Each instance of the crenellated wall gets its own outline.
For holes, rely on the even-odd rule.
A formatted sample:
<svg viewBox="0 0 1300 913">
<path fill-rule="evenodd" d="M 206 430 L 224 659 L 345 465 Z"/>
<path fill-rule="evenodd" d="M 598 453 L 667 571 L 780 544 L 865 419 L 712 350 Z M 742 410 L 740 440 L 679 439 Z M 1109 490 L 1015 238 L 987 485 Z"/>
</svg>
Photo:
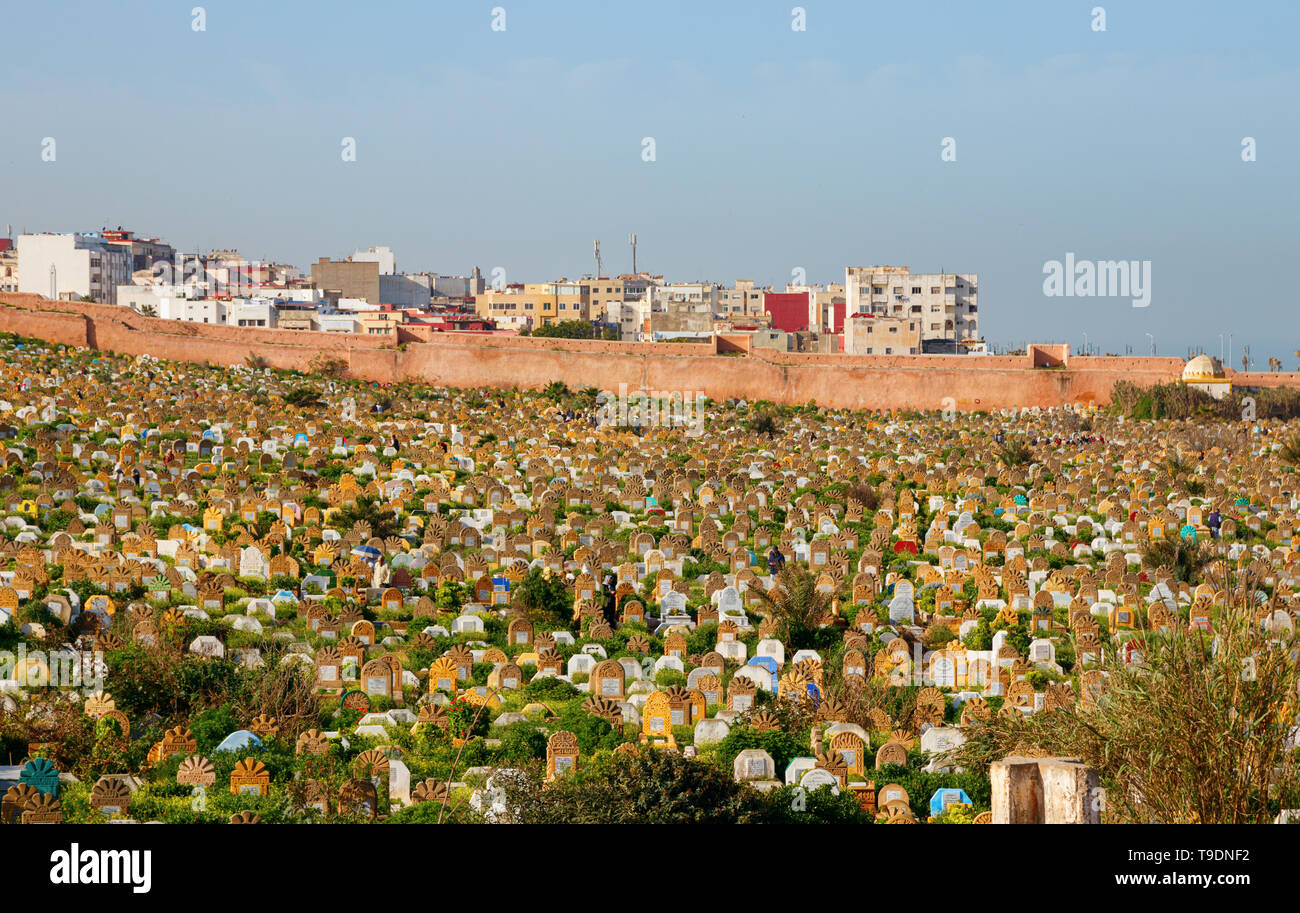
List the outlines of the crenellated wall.
<svg viewBox="0 0 1300 913">
<path fill-rule="evenodd" d="M 606 390 L 700 391 L 715 399 L 741 398 L 791 404 L 813 402 L 830 407 L 975 411 L 986 409 L 1056 406 L 1108 401 L 1113 385 L 1121 379 L 1146 384 L 1177 379 L 1184 364 L 1180 358 L 1136 357 L 1074 357 L 1064 348 L 1035 347 L 1025 356 L 856 356 L 784 353 L 758 348 L 747 352 L 735 341 L 719 336 L 712 345 L 672 343 L 630 343 L 467 334 L 433 334 L 427 342 L 403 342 L 361 335 L 214 326 L 143 317 L 125 308 L 84 303 L 51 301 L 34 295 L 6 295 L 0 307 L 0 331 L 129 355 L 150 354 L 163 359 L 241 365 L 252 353 L 276 368 L 305 370 L 317 358 L 340 359 L 353 377 L 386 383 L 414 380 L 455 387 L 539 388 L 558 380 L 573 388 L 593 386 Z M 1300 386 L 1300 374 L 1242 374 L 1248 384 Z"/>
</svg>

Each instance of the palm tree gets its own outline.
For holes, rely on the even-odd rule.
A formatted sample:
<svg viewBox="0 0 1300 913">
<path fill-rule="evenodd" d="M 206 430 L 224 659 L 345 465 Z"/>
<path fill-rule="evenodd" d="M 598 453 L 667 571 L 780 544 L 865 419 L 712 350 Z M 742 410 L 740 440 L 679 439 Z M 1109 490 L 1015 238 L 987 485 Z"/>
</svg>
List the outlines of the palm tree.
<svg viewBox="0 0 1300 913">
<path fill-rule="evenodd" d="M 1279 456 L 1282 461 L 1291 465 L 1300 467 L 1300 435 L 1295 435 L 1284 442 L 1279 452 Z"/>
<path fill-rule="evenodd" d="M 804 565 L 788 564 L 776 575 L 773 588 L 767 591 L 757 589 L 762 610 L 773 618 L 783 629 L 792 649 L 802 649 L 811 645 L 816 631 L 821 625 L 829 622 L 833 595 L 817 590 L 817 578 Z"/>
<path fill-rule="evenodd" d="M 996 459 L 1003 465 L 1008 467 L 1023 464 L 1032 461 L 1032 452 L 1026 444 L 1016 441 L 1009 441 L 999 446 Z"/>
<path fill-rule="evenodd" d="M 779 429 L 775 415 L 772 411 L 768 410 L 756 416 L 751 422 L 751 431 L 756 434 L 764 434 L 770 439 L 775 436 Z"/>
<path fill-rule="evenodd" d="M 1150 568 L 1163 567 L 1168 569 L 1175 580 L 1196 584 L 1199 580 L 1203 569 L 1212 557 L 1203 545 L 1193 545 L 1179 537 L 1175 540 L 1157 540 L 1150 543 L 1142 552 L 1143 563 Z"/>
<path fill-rule="evenodd" d="M 1165 469 L 1167 473 L 1173 480 L 1180 476 L 1188 474 L 1191 470 L 1191 465 L 1180 457 L 1175 455 L 1168 458 L 1165 462 Z"/>
</svg>

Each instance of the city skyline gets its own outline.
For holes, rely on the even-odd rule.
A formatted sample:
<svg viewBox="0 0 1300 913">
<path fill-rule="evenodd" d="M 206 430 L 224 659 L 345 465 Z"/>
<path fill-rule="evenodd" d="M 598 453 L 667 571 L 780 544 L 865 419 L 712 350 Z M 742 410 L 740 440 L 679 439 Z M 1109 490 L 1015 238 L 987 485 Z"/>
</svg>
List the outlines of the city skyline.
<svg viewBox="0 0 1300 913">
<path fill-rule="evenodd" d="M 1297 179 L 1286 153 L 1298 137 L 1291 98 L 1300 84 L 1284 44 L 1300 13 L 1279 2 L 1232 10 L 1211 4 L 1106 4 L 1105 31 L 1095 31 L 1094 5 L 1006 3 L 989 10 L 945 2 L 882 11 L 843 4 L 803 4 L 806 31 L 794 30 L 793 4 L 606 10 L 588 3 L 553 9 L 527 2 L 427 10 L 399 3 L 368 12 L 322 3 L 310 15 L 237 3 L 207 4 L 203 31 L 194 31 L 190 8 L 147 2 L 117 10 L 71 5 L 56 16 L 20 8 L 8 20 L 14 48 L 0 68 L 14 103 L 0 145 L 5 221 L 17 231 L 66 231 L 121 224 L 188 250 L 235 247 L 247 256 L 299 265 L 376 243 L 393 247 L 403 268 L 455 273 L 503 268 L 512 282 L 581 277 L 594 269 L 591 241 L 600 238 L 608 274 L 631 271 L 627 233 L 639 234 L 638 268 L 680 281 L 748 279 L 781 289 L 800 268 L 811 283 L 841 282 L 845 265 L 905 264 L 919 270 L 981 273 L 985 302 L 982 330 L 991 344 L 1057 340 L 1101 350 L 1184 354 L 1189 345 L 1218 356 L 1220 335 L 1291 365 L 1296 343 L 1279 335 L 1294 305 L 1220 274 L 1261 275 L 1294 246 Z M 1072 255 L 1082 260 L 1151 262 L 1151 305 L 1134 309 L 1127 298 L 1047 297 L 1044 265 Z M 55 69 L 34 55 L 53 40 L 64 50 Z M 280 38 L 252 48 L 243 38 L 254 29 Z M 504 8 L 504 31 L 493 31 L 493 5 Z M 58 144 L 55 161 L 41 160 L 46 138 Z M 347 137 L 355 141 L 355 162 L 339 154 Z M 1252 139 L 1255 161 L 1243 161 L 1244 139 Z"/>
</svg>

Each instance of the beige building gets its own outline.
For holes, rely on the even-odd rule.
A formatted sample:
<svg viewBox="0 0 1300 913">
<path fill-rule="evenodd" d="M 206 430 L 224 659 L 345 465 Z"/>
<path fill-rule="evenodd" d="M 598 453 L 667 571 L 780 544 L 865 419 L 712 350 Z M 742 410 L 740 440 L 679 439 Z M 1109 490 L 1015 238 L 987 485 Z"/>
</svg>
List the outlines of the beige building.
<svg viewBox="0 0 1300 913">
<path fill-rule="evenodd" d="M 586 287 L 589 304 L 590 320 L 603 322 L 609 319 L 612 305 L 620 303 L 624 300 L 624 281 L 619 278 L 612 279 L 606 278 L 592 278 L 583 280 L 581 284 Z"/>
<path fill-rule="evenodd" d="M 718 312 L 726 318 L 749 317 L 757 318 L 763 316 L 763 294 L 771 289 L 755 288 L 754 280 L 738 279 L 732 288 L 721 288 L 717 290 L 718 300 Z"/>
<path fill-rule="evenodd" d="M 405 322 L 405 315 L 401 312 L 358 312 L 357 317 L 358 332 L 372 336 L 395 336 L 399 325 Z"/>
<path fill-rule="evenodd" d="M 867 314 L 850 314 L 845 318 L 844 335 L 844 353 L 859 355 L 914 355 L 922 353 L 922 337 L 919 318 L 913 317 L 874 316 Z"/>
<path fill-rule="evenodd" d="M 557 282 L 514 285 L 501 290 L 487 290 L 476 297 L 476 311 L 480 317 L 493 318 L 501 327 L 539 327 L 562 321 L 591 319 L 590 293 L 586 284 L 563 281 Z"/>
<path fill-rule="evenodd" d="M 339 298 L 357 298 L 377 305 L 381 300 L 380 291 L 380 264 L 375 261 L 334 261 L 322 256 L 310 269 L 314 287 L 324 292 L 335 292 Z"/>
<path fill-rule="evenodd" d="M 914 319 L 920 323 L 922 341 L 950 341 L 956 343 L 980 339 L 978 324 L 978 274 L 913 274 L 908 267 L 890 266 L 846 267 L 845 293 L 846 320 L 856 314 L 872 314 L 877 316 Z"/>
<path fill-rule="evenodd" d="M 0 292 L 18 292 L 18 257 L 16 248 L 10 248 L 0 252 Z"/>
</svg>

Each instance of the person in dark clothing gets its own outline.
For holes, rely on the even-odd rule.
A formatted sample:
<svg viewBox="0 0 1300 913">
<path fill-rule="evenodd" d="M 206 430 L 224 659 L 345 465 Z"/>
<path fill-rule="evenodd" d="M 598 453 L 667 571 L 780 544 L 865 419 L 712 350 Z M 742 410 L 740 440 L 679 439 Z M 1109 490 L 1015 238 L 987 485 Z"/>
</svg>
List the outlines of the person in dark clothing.
<svg viewBox="0 0 1300 913">
<path fill-rule="evenodd" d="M 785 562 L 785 558 L 779 548 L 774 545 L 771 549 L 768 556 L 768 561 L 769 569 L 774 573 L 778 573 L 784 568 Z"/>
<path fill-rule="evenodd" d="M 617 611 L 617 601 L 615 593 L 616 588 L 614 575 L 611 573 L 606 575 L 603 585 L 605 600 L 603 611 L 606 620 L 612 628 L 618 624 Z"/>
<path fill-rule="evenodd" d="M 1213 538 L 1218 539 L 1220 536 L 1220 531 L 1222 520 L 1220 514 L 1216 508 L 1209 515 L 1207 519 L 1206 524 L 1211 531 Z"/>
</svg>

